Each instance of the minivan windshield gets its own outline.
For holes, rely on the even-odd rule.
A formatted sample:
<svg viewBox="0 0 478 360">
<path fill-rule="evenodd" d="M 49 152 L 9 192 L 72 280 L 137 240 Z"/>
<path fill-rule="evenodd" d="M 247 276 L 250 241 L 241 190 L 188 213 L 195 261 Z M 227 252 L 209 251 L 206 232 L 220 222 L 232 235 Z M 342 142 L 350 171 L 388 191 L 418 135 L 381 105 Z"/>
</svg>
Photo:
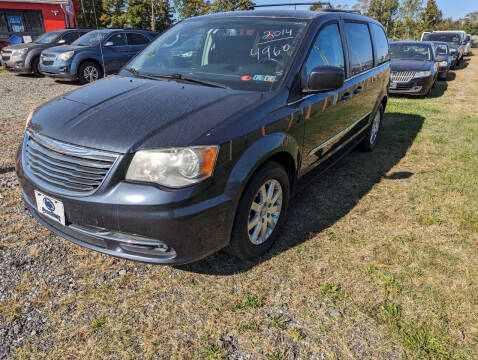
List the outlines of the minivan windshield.
<svg viewBox="0 0 478 360">
<path fill-rule="evenodd" d="M 146 76 L 160 79 L 168 77 L 185 80 L 190 79 L 234 89 L 265 91 L 275 89 L 289 68 L 293 57 L 304 35 L 308 21 L 285 18 L 269 18 L 249 17 L 193 19 L 179 23 L 159 37 L 125 67 L 137 76 Z"/>
<path fill-rule="evenodd" d="M 72 45 L 87 46 L 93 46 L 98 44 L 110 33 L 103 31 L 92 31 L 80 37 L 72 43 Z"/>
<path fill-rule="evenodd" d="M 53 32 L 49 32 L 45 33 L 35 40 L 34 42 L 40 44 L 47 44 L 55 42 L 61 33 L 62 32 L 55 31 L 51 31 Z"/>
<path fill-rule="evenodd" d="M 441 41 L 457 45 L 461 44 L 460 43 L 460 38 L 459 34 L 451 33 L 431 33 L 428 39 L 428 40 L 433 41 Z"/>
<path fill-rule="evenodd" d="M 409 44 L 392 43 L 390 46 L 390 53 L 391 59 L 411 60 L 415 60 L 432 61 L 432 54 L 431 47 L 426 45 L 416 44 Z"/>
</svg>

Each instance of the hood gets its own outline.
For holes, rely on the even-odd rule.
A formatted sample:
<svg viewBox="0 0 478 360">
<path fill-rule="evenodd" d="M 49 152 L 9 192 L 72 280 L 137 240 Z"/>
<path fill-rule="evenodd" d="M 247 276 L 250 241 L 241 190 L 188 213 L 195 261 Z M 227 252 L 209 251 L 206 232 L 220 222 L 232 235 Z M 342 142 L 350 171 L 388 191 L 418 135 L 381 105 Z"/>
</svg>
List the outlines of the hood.
<svg viewBox="0 0 478 360">
<path fill-rule="evenodd" d="M 56 54 L 69 51 L 79 51 L 83 49 L 91 49 L 92 47 L 83 46 L 73 45 L 62 45 L 58 46 L 52 47 L 48 49 L 47 53 Z"/>
<path fill-rule="evenodd" d="M 194 141 L 222 122 L 249 111 L 258 106 L 267 97 L 264 93 L 226 89 L 162 80 L 153 80 L 115 76 L 91 84 L 49 102 L 37 109 L 29 125 L 30 130 L 58 140 L 87 147 L 122 153 L 134 152 L 140 149 L 192 145 Z"/>
<path fill-rule="evenodd" d="M 393 59 L 391 62 L 391 71 L 425 71 L 430 70 L 430 68 L 434 65 L 434 61 L 412 60 L 407 60 Z"/>
<path fill-rule="evenodd" d="M 30 49 L 41 48 L 48 48 L 46 47 L 54 45 L 52 44 L 39 44 L 31 42 L 32 43 L 23 43 L 19 44 L 9 45 L 3 48 L 3 49 L 8 50 L 21 49 L 26 48 L 30 50 Z"/>
</svg>

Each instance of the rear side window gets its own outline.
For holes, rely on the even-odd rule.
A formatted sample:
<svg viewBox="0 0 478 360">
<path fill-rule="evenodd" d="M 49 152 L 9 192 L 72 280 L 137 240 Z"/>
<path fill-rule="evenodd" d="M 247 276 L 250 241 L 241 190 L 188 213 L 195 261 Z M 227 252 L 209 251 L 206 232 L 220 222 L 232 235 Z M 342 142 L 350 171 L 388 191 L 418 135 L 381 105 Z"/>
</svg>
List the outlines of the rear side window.
<svg viewBox="0 0 478 360">
<path fill-rule="evenodd" d="M 341 38 L 338 26 L 337 24 L 332 24 L 326 26 L 321 30 L 314 43 L 306 63 L 306 73 L 308 77 L 313 69 L 318 66 L 325 65 L 335 66 L 337 67 L 344 68 L 344 56 Z"/>
<path fill-rule="evenodd" d="M 352 75 L 356 74 L 369 69 L 373 67 L 373 54 L 370 34 L 367 25 L 362 23 L 349 23 L 345 23 L 345 32 L 347 39 Z"/>
<path fill-rule="evenodd" d="M 149 41 L 146 37 L 140 34 L 134 33 L 129 33 L 127 34 L 128 44 L 131 45 L 140 45 L 147 44 Z"/>
<path fill-rule="evenodd" d="M 370 24 L 370 28 L 373 36 L 375 52 L 375 60 L 377 64 L 380 64 L 388 60 L 389 60 L 389 47 L 387 38 L 382 28 L 375 24 Z"/>
<path fill-rule="evenodd" d="M 108 42 L 113 42 L 113 46 L 122 46 L 127 45 L 126 42 L 126 38 L 124 33 L 119 33 L 112 36 L 108 39 Z"/>
<path fill-rule="evenodd" d="M 70 44 L 74 41 L 79 37 L 79 33 L 73 32 L 66 34 L 62 37 L 62 40 L 65 40 L 66 44 Z"/>
</svg>

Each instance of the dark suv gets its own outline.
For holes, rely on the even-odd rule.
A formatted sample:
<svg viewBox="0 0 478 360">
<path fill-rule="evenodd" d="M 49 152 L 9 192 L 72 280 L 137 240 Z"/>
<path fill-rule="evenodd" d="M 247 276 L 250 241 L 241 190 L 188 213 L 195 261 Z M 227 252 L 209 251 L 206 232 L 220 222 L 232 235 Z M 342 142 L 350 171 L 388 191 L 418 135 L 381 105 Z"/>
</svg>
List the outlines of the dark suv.
<svg viewBox="0 0 478 360">
<path fill-rule="evenodd" d="M 69 46 L 63 46 L 51 48 L 42 53 L 40 67 L 41 71 L 47 76 L 65 80 L 78 80 L 82 83 L 88 83 L 99 79 L 105 74 L 109 74 L 118 72 L 124 64 L 148 45 L 148 43 L 158 35 L 157 33 L 145 30 L 128 30 L 108 29 L 106 30 L 95 30 L 78 39 Z"/>
<path fill-rule="evenodd" d="M 6 69 L 13 72 L 24 73 L 33 73 L 38 76 L 42 76 L 39 66 L 40 55 L 43 50 L 60 45 L 68 45 L 91 30 L 84 29 L 66 29 L 64 30 L 58 30 L 45 33 L 31 43 L 23 43 L 4 47 L 1 52 L 1 62 Z"/>
<path fill-rule="evenodd" d="M 77 244 L 114 256 L 154 263 L 186 263 L 202 258 L 223 248 L 242 259 L 248 259 L 264 253 L 276 239 L 285 220 L 291 194 L 309 171 L 327 168 L 342 155 L 358 145 L 363 151 L 372 151 L 376 145 L 386 104 L 390 73 L 388 43 L 383 27 L 372 19 L 351 13 L 330 11 L 244 11 L 197 17 L 182 21 L 160 36 L 123 68 L 120 73 L 50 101 L 29 115 L 24 140 L 18 151 L 16 168 L 25 202 L 36 219 L 57 234 Z"/>
</svg>

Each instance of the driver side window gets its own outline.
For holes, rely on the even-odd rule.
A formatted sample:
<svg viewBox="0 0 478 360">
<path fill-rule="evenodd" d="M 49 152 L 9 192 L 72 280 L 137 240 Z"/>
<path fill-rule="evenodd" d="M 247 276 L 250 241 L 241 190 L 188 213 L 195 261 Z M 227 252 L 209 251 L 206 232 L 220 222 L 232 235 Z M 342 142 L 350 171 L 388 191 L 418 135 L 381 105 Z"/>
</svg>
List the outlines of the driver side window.
<svg viewBox="0 0 478 360">
<path fill-rule="evenodd" d="M 308 58 L 305 64 L 305 71 L 307 78 L 308 78 L 312 70 L 317 66 L 326 65 L 344 68 L 344 55 L 340 33 L 338 26 L 339 25 L 335 23 L 326 26 L 321 30 L 314 43 Z"/>
</svg>

